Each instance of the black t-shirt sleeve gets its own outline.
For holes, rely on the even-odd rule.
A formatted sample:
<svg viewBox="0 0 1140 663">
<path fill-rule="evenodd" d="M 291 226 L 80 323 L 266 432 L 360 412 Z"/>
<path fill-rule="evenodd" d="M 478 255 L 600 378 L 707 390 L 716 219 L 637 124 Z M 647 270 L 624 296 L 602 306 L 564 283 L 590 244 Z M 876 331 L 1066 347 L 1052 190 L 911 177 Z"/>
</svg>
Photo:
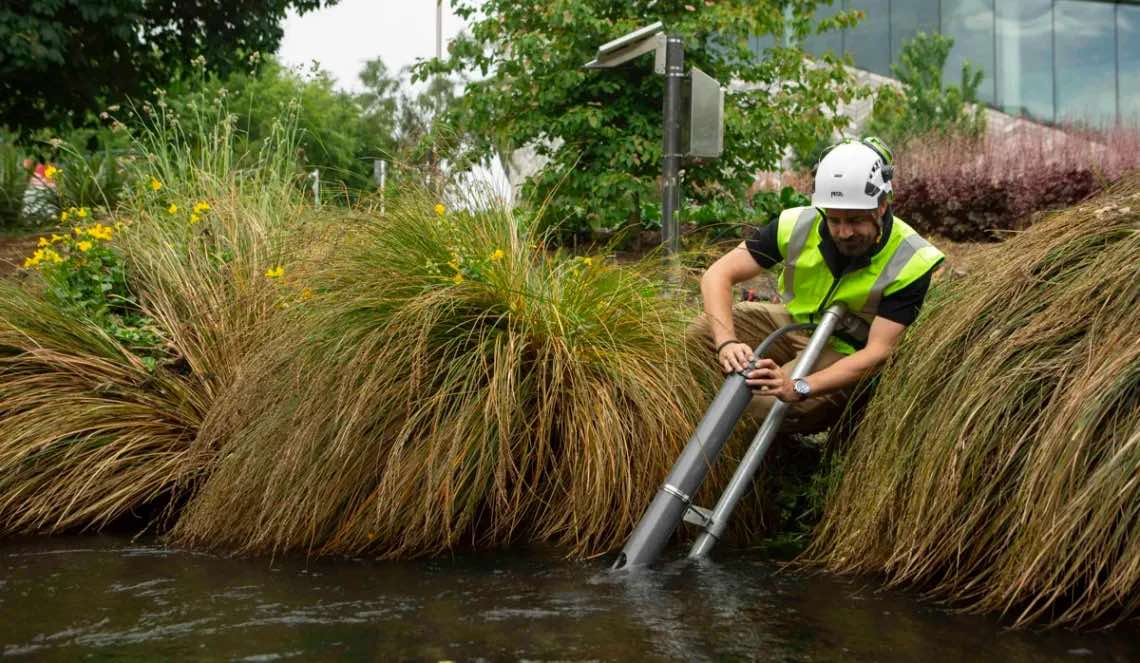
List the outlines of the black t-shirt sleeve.
<svg viewBox="0 0 1140 663">
<path fill-rule="evenodd" d="M 895 292 L 882 298 L 877 311 L 877 315 L 906 326 L 914 322 L 917 318 L 930 285 L 933 272 L 937 269 L 938 265 L 934 265 L 930 270 L 910 284 Z"/>
<path fill-rule="evenodd" d="M 777 236 L 778 222 L 774 220 L 764 226 L 758 227 L 746 241 L 746 246 L 753 259 L 762 267 L 767 269 L 782 261 L 784 257 L 780 254 Z"/>
</svg>

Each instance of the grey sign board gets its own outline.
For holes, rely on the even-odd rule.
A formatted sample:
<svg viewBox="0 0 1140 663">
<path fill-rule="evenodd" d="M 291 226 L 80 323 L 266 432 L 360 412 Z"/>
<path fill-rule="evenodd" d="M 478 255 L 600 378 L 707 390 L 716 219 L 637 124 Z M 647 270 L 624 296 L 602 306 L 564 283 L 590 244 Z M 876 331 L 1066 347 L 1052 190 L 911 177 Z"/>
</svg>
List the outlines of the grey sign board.
<svg viewBox="0 0 1140 663">
<path fill-rule="evenodd" d="M 697 68 L 693 66 L 683 91 L 682 112 L 686 114 L 682 122 L 681 147 L 686 156 L 704 158 L 716 158 L 722 155 L 723 149 L 724 117 L 724 90 L 717 81 Z"/>
</svg>

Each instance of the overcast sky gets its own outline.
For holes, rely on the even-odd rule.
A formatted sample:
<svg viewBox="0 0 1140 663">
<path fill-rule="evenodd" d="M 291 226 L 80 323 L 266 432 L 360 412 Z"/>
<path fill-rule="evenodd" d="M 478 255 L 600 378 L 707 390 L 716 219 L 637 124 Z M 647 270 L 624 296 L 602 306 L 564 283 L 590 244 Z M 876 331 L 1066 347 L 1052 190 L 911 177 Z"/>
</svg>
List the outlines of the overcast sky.
<svg viewBox="0 0 1140 663">
<path fill-rule="evenodd" d="M 350 90 L 360 90 L 358 74 L 367 60 L 380 56 L 393 73 L 419 59 L 435 56 L 436 0 L 341 0 L 337 5 L 300 16 L 291 11 L 284 27 L 284 37 L 277 54 L 285 64 L 307 66 L 314 60 L 335 76 L 340 86 Z M 444 52 L 448 40 L 464 29 L 463 21 L 450 10 L 448 0 L 444 0 L 443 22 Z"/>
</svg>

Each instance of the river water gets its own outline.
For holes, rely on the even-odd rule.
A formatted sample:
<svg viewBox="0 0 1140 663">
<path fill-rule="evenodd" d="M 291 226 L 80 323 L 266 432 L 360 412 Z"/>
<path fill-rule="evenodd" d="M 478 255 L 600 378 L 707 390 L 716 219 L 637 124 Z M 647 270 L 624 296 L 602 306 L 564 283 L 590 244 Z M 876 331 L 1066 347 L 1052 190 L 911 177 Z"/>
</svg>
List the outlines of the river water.
<svg viewBox="0 0 1140 663">
<path fill-rule="evenodd" d="M 0 543 L 0 654 L 32 660 L 365 660 L 589 660 L 956 661 L 1131 661 L 1140 660 L 1140 629 L 1133 625 L 1102 633 L 1007 631 L 993 618 L 950 613 L 906 593 L 876 590 L 872 581 L 792 572 L 746 551 L 718 551 L 717 561 L 698 565 L 678 559 L 656 572 L 632 575 L 607 573 L 607 560 L 568 562 L 551 549 L 533 548 L 399 563 L 360 559 L 239 559 L 174 549 L 111 535 L 8 539 Z"/>
</svg>

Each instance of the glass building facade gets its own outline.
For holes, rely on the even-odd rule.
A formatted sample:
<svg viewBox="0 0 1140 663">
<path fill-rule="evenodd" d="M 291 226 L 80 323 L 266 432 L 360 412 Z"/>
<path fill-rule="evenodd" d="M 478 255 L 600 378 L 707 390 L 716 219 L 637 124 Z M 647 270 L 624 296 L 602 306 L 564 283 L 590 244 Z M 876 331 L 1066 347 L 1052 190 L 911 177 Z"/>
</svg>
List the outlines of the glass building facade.
<svg viewBox="0 0 1140 663">
<path fill-rule="evenodd" d="M 955 39 L 944 73 L 945 84 L 959 84 L 962 64 L 967 60 L 984 71 L 978 98 L 1001 111 L 1047 122 L 1075 122 L 1091 125 L 1140 124 L 1140 1 L 1062 0 L 836 0 L 832 6 L 819 8 L 821 18 L 843 10 L 861 9 L 866 16 L 855 28 L 810 37 L 804 45 L 809 52 L 849 53 L 857 67 L 891 77 L 890 63 L 897 62 L 903 44 L 919 32 L 939 32 Z"/>
</svg>

